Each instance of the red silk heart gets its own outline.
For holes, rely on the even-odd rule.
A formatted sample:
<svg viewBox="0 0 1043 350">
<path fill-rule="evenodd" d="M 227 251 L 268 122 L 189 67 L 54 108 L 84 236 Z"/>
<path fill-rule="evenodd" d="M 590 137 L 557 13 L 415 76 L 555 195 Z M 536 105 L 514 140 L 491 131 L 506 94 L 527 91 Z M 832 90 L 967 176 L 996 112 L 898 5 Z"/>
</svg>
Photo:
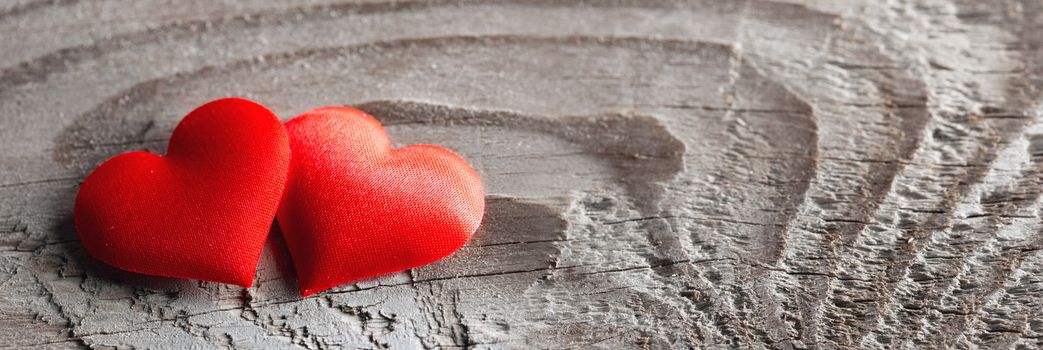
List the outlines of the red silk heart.
<svg viewBox="0 0 1043 350">
<path fill-rule="evenodd" d="M 341 284 L 416 267 L 441 259 L 459 249 L 479 227 L 484 211 L 484 193 L 478 174 L 461 158 L 449 150 L 432 145 L 415 145 L 393 150 L 381 124 L 363 111 L 345 107 L 324 107 L 307 112 L 286 123 L 292 155 L 290 175 L 277 220 L 281 227 L 297 271 L 298 282 L 302 295 L 306 296 Z"/>
<path fill-rule="evenodd" d="M 84 180 L 76 199 L 74 214 L 77 231 L 86 249 L 101 261 L 122 269 L 145 274 L 205 280 L 247 286 L 251 285 L 264 242 L 275 214 L 286 182 L 290 154 L 287 134 L 279 119 L 265 107 L 245 99 L 229 98 L 209 102 L 190 112 L 176 127 L 169 142 L 167 156 L 161 156 L 141 151 L 124 153 L 103 163 Z"/>
</svg>

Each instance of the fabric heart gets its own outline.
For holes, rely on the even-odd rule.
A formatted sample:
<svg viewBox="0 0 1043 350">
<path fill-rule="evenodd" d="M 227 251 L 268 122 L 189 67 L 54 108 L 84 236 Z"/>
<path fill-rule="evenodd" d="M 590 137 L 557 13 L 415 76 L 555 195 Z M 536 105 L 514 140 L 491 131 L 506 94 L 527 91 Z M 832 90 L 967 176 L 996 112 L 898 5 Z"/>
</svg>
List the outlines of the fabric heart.
<svg viewBox="0 0 1043 350">
<path fill-rule="evenodd" d="M 265 107 L 245 99 L 229 98 L 209 102 L 190 112 L 176 127 L 169 142 L 166 157 L 140 151 L 121 154 L 103 163 L 84 180 L 76 199 L 74 214 L 77 231 L 86 249 L 101 261 L 122 269 L 145 274 L 205 280 L 247 286 L 251 285 L 264 242 L 277 210 L 288 172 L 290 154 L 287 134 L 279 119 Z"/>
<path fill-rule="evenodd" d="M 277 218 L 295 265 L 301 294 L 305 296 L 348 282 L 416 267 L 441 259 L 459 249 L 479 227 L 484 211 L 484 193 L 478 174 L 460 157 L 447 149 L 430 145 L 414 145 L 392 150 L 387 134 L 379 122 L 364 112 L 346 107 L 324 107 L 307 112 L 286 123 L 292 155 L 289 180 Z"/>
</svg>

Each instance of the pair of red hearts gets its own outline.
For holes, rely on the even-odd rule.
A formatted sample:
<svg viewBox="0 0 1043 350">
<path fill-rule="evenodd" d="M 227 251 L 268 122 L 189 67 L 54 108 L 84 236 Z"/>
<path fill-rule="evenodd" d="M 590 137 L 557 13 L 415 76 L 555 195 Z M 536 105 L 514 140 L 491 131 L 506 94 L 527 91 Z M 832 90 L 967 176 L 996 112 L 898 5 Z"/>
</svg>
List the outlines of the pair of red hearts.
<svg viewBox="0 0 1043 350">
<path fill-rule="evenodd" d="M 393 150 L 381 124 L 365 112 L 345 107 L 316 108 L 283 124 L 269 109 L 245 99 L 229 98 L 210 102 L 189 113 L 173 131 L 166 157 L 140 151 L 122 154 L 103 163 L 84 180 L 75 202 L 75 224 L 82 242 L 91 254 L 110 265 L 133 272 L 179 278 L 187 278 L 250 286 L 272 219 L 277 217 L 296 269 L 299 287 L 305 296 L 348 282 L 420 266 L 443 258 L 460 248 L 478 228 L 484 212 L 484 193 L 478 174 L 461 158 L 445 148 L 420 144 Z"/>
</svg>

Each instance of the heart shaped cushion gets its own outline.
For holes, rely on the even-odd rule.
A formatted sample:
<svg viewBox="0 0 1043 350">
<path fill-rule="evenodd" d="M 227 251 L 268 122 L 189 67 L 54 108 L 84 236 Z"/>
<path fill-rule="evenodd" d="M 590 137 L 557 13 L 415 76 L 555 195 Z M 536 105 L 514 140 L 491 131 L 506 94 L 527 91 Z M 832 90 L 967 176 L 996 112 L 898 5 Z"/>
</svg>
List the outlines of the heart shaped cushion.
<svg viewBox="0 0 1043 350">
<path fill-rule="evenodd" d="M 413 145 L 394 150 L 382 125 L 363 111 L 346 107 L 325 107 L 309 111 L 286 123 L 292 152 L 290 176 L 277 219 L 282 230 L 297 271 L 299 288 L 305 296 L 348 282 L 416 267 L 441 259 L 459 249 L 478 228 L 484 213 L 484 192 L 478 174 L 460 157 L 447 149 L 430 145 Z"/>
<path fill-rule="evenodd" d="M 79 237 L 88 251 L 103 262 L 128 271 L 170 277 L 198 279 L 245 286 L 251 285 L 266 236 L 272 224 L 287 177 L 290 153 L 286 131 L 278 118 L 262 105 L 243 99 L 230 98 L 212 101 L 190 112 L 174 130 L 165 156 L 139 151 L 121 154 L 103 163 L 85 179 L 76 198 L 74 218 Z"/>
</svg>

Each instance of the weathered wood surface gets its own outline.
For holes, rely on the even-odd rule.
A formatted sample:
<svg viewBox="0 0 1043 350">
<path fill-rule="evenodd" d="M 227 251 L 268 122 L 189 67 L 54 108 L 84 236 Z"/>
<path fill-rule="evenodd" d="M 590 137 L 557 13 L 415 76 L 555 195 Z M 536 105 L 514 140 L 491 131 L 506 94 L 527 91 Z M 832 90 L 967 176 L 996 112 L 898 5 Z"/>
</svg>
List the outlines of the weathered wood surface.
<svg viewBox="0 0 1043 350">
<path fill-rule="evenodd" d="M 338 2 L 269 0 L 236 4 L 208 1 L 6 0 L 0 10 L 0 347 L 255 348 L 726 348 L 1031 348 L 1043 346 L 1043 243 L 1040 218 L 1043 162 L 1043 4 L 1037 0 L 661 1 Z M 473 162 L 487 183 L 489 210 L 483 230 L 460 253 L 433 265 L 300 298 L 283 261 L 277 234 L 271 238 L 252 288 L 138 276 L 107 268 L 85 254 L 70 222 L 77 184 L 100 161 L 127 150 L 163 151 L 171 130 L 183 114 L 204 101 L 229 94 L 262 101 L 285 118 L 319 105 L 360 105 L 386 123 L 396 143 L 437 143 L 453 148 Z"/>
</svg>

